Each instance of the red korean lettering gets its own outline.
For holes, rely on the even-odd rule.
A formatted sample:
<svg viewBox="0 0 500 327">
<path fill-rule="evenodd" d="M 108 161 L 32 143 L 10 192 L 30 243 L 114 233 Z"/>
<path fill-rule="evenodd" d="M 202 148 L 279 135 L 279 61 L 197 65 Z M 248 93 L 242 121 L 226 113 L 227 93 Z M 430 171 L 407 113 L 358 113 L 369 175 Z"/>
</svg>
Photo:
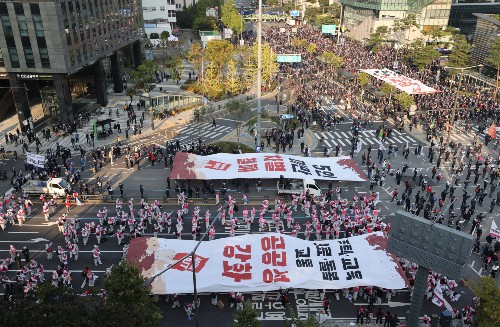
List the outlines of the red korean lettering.
<svg viewBox="0 0 500 327">
<path fill-rule="evenodd" d="M 261 240 L 261 246 L 262 250 L 267 251 L 271 249 L 275 250 L 278 249 L 285 249 L 285 242 L 283 237 L 281 236 L 279 237 L 273 236 L 269 237 L 263 237 Z"/>
<path fill-rule="evenodd" d="M 237 160 L 238 166 L 238 172 L 249 172 L 256 171 L 258 170 L 257 159 L 255 158 L 242 158 L 244 159 L 239 159 Z"/>
<path fill-rule="evenodd" d="M 215 170 L 220 170 L 225 171 L 232 165 L 226 163 L 220 162 L 213 160 L 209 160 L 204 167 L 205 168 Z"/>
<path fill-rule="evenodd" d="M 264 163 L 266 172 L 267 171 L 277 171 L 284 172 L 286 171 L 285 164 L 283 161 L 268 161 Z"/>
<path fill-rule="evenodd" d="M 283 157 L 279 155 L 268 155 L 264 156 L 264 161 L 283 161 Z"/>
<path fill-rule="evenodd" d="M 290 282 L 290 280 L 287 276 L 288 271 L 280 271 L 277 269 L 265 269 L 263 272 L 263 280 L 265 283 L 278 282 Z"/>
<path fill-rule="evenodd" d="M 237 245 L 235 246 L 225 246 L 223 251 L 223 255 L 228 258 L 232 258 L 234 257 L 239 260 L 243 262 L 245 262 L 251 259 L 251 245 L 247 245 L 244 247 Z M 240 252 L 242 253 L 236 253 L 235 248 Z"/>
<path fill-rule="evenodd" d="M 265 264 L 272 264 L 272 266 L 286 267 L 287 264 L 286 259 L 286 252 L 285 252 L 269 251 L 271 252 L 267 252 L 262 255 L 262 262 Z"/>
<path fill-rule="evenodd" d="M 240 282 L 243 280 L 251 280 L 252 276 L 251 271 L 252 267 L 250 263 L 240 264 L 239 263 L 235 264 L 231 264 L 230 265 L 228 261 L 223 261 L 223 271 L 222 276 L 231 278 L 232 279 L 236 282 Z"/>
</svg>

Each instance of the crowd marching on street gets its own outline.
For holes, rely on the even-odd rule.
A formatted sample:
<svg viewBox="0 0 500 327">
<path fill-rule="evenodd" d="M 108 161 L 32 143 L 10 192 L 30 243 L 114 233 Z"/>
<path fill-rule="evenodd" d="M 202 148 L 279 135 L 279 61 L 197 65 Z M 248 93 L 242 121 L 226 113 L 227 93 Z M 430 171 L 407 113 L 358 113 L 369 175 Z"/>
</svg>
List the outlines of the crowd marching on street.
<svg viewBox="0 0 500 327">
<path fill-rule="evenodd" d="M 258 226 L 259 232 L 284 233 L 307 240 L 323 240 L 343 238 L 379 231 L 387 233 L 391 227 L 382 211 L 380 192 L 387 180 L 394 178 L 396 186 L 390 193 L 393 201 L 405 211 L 475 235 L 474 252 L 481 254 L 483 269 L 495 277 L 499 266 L 500 242 L 488 236 L 482 245 L 484 206 L 491 214 L 500 204 L 500 155 L 494 159 L 487 148 L 493 136 L 484 132 L 484 144 L 476 137 L 469 144 L 447 143 L 444 134 L 457 89 L 452 78 L 445 70 L 435 66 L 423 72 L 418 72 L 404 62 L 400 62 L 400 70 L 405 74 L 441 91 L 435 94 L 414 96 L 419 111 L 443 109 L 408 119 L 396 114 L 403 109 L 383 98 L 371 107 L 355 96 L 362 91 L 357 80 L 345 78 L 341 84 L 331 77 L 342 73 L 328 67 L 278 29 L 268 29 L 263 38 L 281 53 L 301 53 L 303 63 L 283 64 L 280 68 L 292 82 L 290 88 L 290 105 L 299 122 L 292 123 L 282 130 L 267 132 L 261 146 L 271 146 L 271 138 L 284 153 L 291 148 L 295 138 L 300 139 L 315 119 L 322 129 L 335 127 L 343 118 L 337 113 L 330 115 L 319 110 L 328 98 L 343 104 L 353 121 L 351 147 L 344 150 L 340 147 L 321 149 L 325 156 L 338 156 L 347 153 L 352 157 L 359 156 L 369 179 L 365 192 L 356 192 L 349 198 L 342 194 L 342 188 L 331 183 L 324 195 L 316 197 L 307 192 L 285 199 L 264 197 L 260 206 L 249 205 L 248 184 L 243 192 L 229 194 L 214 191 L 213 184 L 187 192 L 182 181 L 176 181 L 177 211 L 166 212 L 158 200 L 148 201 L 143 195 L 142 184 L 140 201 L 116 199 L 114 213 L 103 207 L 97 214 L 98 221 L 85 223 L 70 213 L 74 206 L 84 205 L 80 195 L 105 194 L 114 195 L 113 185 L 98 177 L 91 183 L 83 181 L 80 174 L 86 169 L 87 152 L 79 144 L 79 134 L 74 135 L 73 150 L 79 151 L 80 158 L 69 148 L 46 149 L 46 167 L 38 168 L 25 163 L 25 172 L 12 166 L 11 184 L 15 192 L 9 193 L 0 201 L 0 228 L 5 231 L 9 225 L 22 225 L 32 214 L 33 203 L 27 195 L 18 191 L 27 180 L 61 177 L 69 184 L 66 198 L 40 196 L 44 221 L 56 221 L 59 231 L 64 237 L 65 246 L 55 246 L 50 242 L 45 244 L 46 259 L 59 265 L 50 277 L 32 257 L 27 246 L 19 249 L 10 244 L 8 257 L 0 259 L 0 273 L 6 301 L 11 297 L 13 283 L 18 282 L 27 293 L 48 277 L 54 286 L 87 289 L 96 286 L 96 280 L 104 278 L 112 270 L 108 266 L 103 276 L 99 276 L 90 268 L 102 265 L 100 245 L 103 239 L 115 239 L 118 245 L 123 245 L 123 257 L 127 256 L 129 240 L 152 232 L 154 237 L 166 233 L 170 238 L 198 240 L 208 228 L 208 240 L 216 239 L 215 224 L 220 224 L 229 230 L 229 237 L 235 237 L 240 226 Z M 201 137 L 186 147 L 178 141 L 167 141 L 165 145 L 132 145 L 119 143 L 90 149 L 90 168 L 94 174 L 121 158 L 127 169 L 141 169 L 141 160 L 148 160 L 152 166 L 159 162 L 172 166 L 176 152 L 189 151 L 204 155 L 220 153 L 221 149 L 213 145 L 203 143 Z M 343 39 L 342 46 L 336 47 L 333 40 L 322 35 L 319 30 L 307 25 L 298 27 L 294 37 L 316 43 L 318 53 L 333 51 L 344 58 L 343 71 L 351 75 L 361 69 L 391 67 L 397 56 L 395 49 L 383 47 L 375 54 L 351 40 Z M 321 292 L 324 309 L 317 317 L 323 322 L 331 311 L 332 302 L 344 298 L 353 303 L 363 299 L 369 306 L 356 306 L 356 323 L 374 322 L 390 326 L 399 322 L 404 323 L 402 318 L 377 306 L 390 299 L 398 291 L 368 286 Z M 458 109 L 474 107 L 476 110 L 458 110 L 458 120 L 481 124 L 500 123 L 500 107 L 489 93 L 473 85 L 465 85 L 466 92 L 459 96 Z M 440 303 L 446 298 L 451 302 L 458 301 L 457 282 L 430 271 L 427 283 L 427 300 Z M 422 127 L 426 131 L 430 147 L 421 143 L 414 148 L 407 144 L 400 149 L 391 142 L 392 129 L 386 124 L 390 118 L 397 129 Z M 380 143 L 378 150 L 370 145 L 363 150 L 357 132 L 373 124 L 374 117 L 382 117 L 384 123 L 375 130 Z M 475 297 L 470 306 L 452 310 L 453 317 L 471 326 L 479 300 Z M 216 209 L 203 211 L 199 206 L 190 207 L 190 199 L 201 192 L 206 203 L 209 193 L 214 193 Z M 81 273 L 84 278 L 83 285 L 73 285 L 71 264 L 79 260 L 89 261 L 88 265 Z M 131 104 L 125 107 L 129 119 L 126 132 L 132 126 L 135 134 L 141 134 L 144 117 L 138 119 Z M 416 264 L 400 257 L 400 263 L 412 289 L 417 268 Z M 411 164 L 413 158 L 425 158 L 433 167 L 431 176 Z M 230 308 L 242 308 L 246 295 L 230 291 Z M 183 308 L 189 318 L 200 303 L 188 302 Z M 391 167 L 391 160 L 399 155 L 405 158 L 404 167 Z M 7 144 L 19 142 L 20 132 L 5 136 Z M 80 246 L 93 245 L 90 255 L 79 256 Z M 278 298 L 285 306 L 288 302 L 288 290 L 280 290 Z M 173 308 L 181 308 L 178 294 L 169 297 Z M 301 143 L 301 152 L 310 157 L 312 149 Z M 211 293 L 213 306 L 221 305 L 217 293 Z M 41 143 L 37 136 L 28 134 L 29 142 Z M 93 138 L 86 135 L 87 145 L 93 144 Z M 60 202 L 64 203 L 64 213 L 57 209 Z M 170 179 L 168 179 L 167 198 L 170 197 Z M 299 216 L 306 218 L 303 223 L 295 219 Z M 424 316 L 424 322 L 430 324 L 430 317 Z M 118 188 L 123 196 L 123 183 Z M 464 131 L 471 127 L 467 122 Z M 381 86 L 376 80 L 373 86 Z"/>
</svg>

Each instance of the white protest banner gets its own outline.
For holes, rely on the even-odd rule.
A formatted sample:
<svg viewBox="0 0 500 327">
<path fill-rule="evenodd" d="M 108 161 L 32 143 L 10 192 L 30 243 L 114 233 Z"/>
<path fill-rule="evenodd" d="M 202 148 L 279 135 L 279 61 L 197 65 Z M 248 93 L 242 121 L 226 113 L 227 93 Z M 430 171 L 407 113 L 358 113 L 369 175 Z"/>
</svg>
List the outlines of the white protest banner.
<svg viewBox="0 0 500 327">
<path fill-rule="evenodd" d="M 177 152 L 169 178 L 174 179 L 200 179 L 204 180 L 221 179 L 252 178 L 277 179 L 282 175 L 286 178 L 292 178 L 326 180 L 361 181 L 366 181 L 366 177 L 359 166 L 349 157 L 331 157 L 327 158 L 307 157 L 279 154 L 262 153 L 232 154 L 223 153 L 205 156 L 201 156 L 184 152 Z"/>
<path fill-rule="evenodd" d="M 383 81 L 409 94 L 430 94 L 438 92 L 437 90 L 426 85 L 421 82 L 397 73 L 388 69 L 366 69 L 362 71 Z"/>
<path fill-rule="evenodd" d="M 491 236 L 500 239 L 500 230 L 494 220 L 493 219 L 491 226 L 489 234 Z"/>
<path fill-rule="evenodd" d="M 27 152 L 27 163 L 37 167 L 44 168 L 46 159 L 45 160 L 45 156 Z"/>
<path fill-rule="evenodd" d="M 365 285 L 371 285 L 389 289 L 400 289 L 406 287 L 407 281 L 396 257 L 385 251 L 387 240 L 382 231 L 344 239 L 316 241 L 308 241 L 285 235 L 272 233 L 247 235 L 202 242 L 196 251 L 195 264 L 198 292 L 225 292 L 232 291 L 251 292 L 270 291 L 283 288 L 326 289 L 340 289 Z M 156 278 L 152 285 L 152 294 L 192 293 L 193 289 L 192 278 L 193 266 L 190 256 L 174 266 L 174 264 L 193 250 L 197 241 L 156 238 L 152 237 L 134 238 L 130 244 L 127 257 L 128 261 L 137 264 L 144 278 L 150 278 L 172 264 L 171 269 Z"/>
</svg>

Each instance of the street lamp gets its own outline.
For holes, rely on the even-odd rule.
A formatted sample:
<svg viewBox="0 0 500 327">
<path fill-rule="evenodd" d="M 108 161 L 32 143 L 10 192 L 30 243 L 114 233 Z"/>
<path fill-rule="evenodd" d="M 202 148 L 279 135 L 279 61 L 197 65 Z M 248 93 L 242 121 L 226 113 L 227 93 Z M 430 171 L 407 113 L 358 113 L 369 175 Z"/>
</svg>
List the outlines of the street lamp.
<svg viewBox="0 0 500 327">
<path fill-rule="evenodd" d="M 199 326 L 198 317 L 198 296 L 196 282 L 196 269 L 195 254 L 197 249 L 208 233 L 208 232 L 219 219 L 220 218 L 216 217 L 206 230 L 191 252 L 173 264 L 170 265 L 166 268 L 160 272 L 149 278 L 144 281 L 142 285 L 144 287 L 148 287 L 153 283 L 155 279 L 190 256 L 192 261 L 193 283 L 194 298 L 195 310 L 195 326 L 197 327 Z"/>
<path fill-rule="evenodd" d="M 456 111 L 457 107 L 459 94 L 462 82 L 463 74 L 464 71 L 474 68 L 479 67 L 481 67 L 485 66 L 481 64 L 479 65 L 464 67 L 443 67 L 446 69 L 455 70 L 459 70 L 460 72 L 459 78 L 459 82 L 456 95 L 454 100 L 454 104 L 452 110 L 452 115 L 449 128 L 448 130 L 446 144 L 449 145 L 450 137 L 451 137 L 451 133 L 455 120 Z"/>
<path fill-rule="evenodd" d="M 258 0 L 258 11 L 257 34 L 257 41 L 258 47 L 257 66 L 257 144 L 260 145 L 261 139 L 261 125 L 262 115 L 261 100 L 262 92 L 261 94 L 262 62 L 262 19 L 262 0 Z"/>
</svg>

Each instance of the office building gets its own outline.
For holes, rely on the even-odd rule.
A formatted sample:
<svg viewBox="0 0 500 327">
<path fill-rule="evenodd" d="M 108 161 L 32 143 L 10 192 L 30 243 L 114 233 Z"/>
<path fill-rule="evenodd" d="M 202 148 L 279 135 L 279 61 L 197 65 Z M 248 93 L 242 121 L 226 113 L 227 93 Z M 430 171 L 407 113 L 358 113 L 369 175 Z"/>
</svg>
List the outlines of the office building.
<svg viewBox="0 0 500 327">
<path fill-rule="evenodd" d="M 437 28 L 446 28 L 450 12 L 451 0 L 368 0 L 364 1 L 350 0 L 340 0 L 343 7 L 343 26 L 347 28 L 347 35 L 362 42 L 369 37 L 379 26 L 386 26 L 391 27 L 395 20 L 403 18 L 410 14 L 414 14 L 419 28 L 412 28 L 407 37 L 411 39 L 422 35 L 419 30 L 429 30 Z"/>
<path fill-rule="evenodd" d="M 161 34 L 164 30 L 172 34 L 172 31 L 175 26 L 176 22 L 176 5 L 175 0 L 143 0 L 142 5 L 144 24 L 144 31 L 149 37 L 151 33 Z M 180 4 L 176 4 L 180 9 Z"/>
<path fill-rule="evenodd" d="M 471 54 L 471 60 L 477 65 L 481 64 L 484 65 L 488 65 L 485 59 L 489 56 L 489 51 L 491 43 L 497 38 L 500 38 L 500 21 L 496 19 L 490 15 L 474 13 L 473 15 L 478 18 L 477 19 L 476 27 L 474 32 L 473 39 Z M 497 69 L 494 66 L 493 69 Z"/>
<path fill-rule="evenodd" d="M 488 14 L 500 14 L 500 0 L 453 0 L 451 7 L 449 22 L 449 25 L 460 29 L 462 33 L 472 37 L 476 24 L 477 18 L 473 13 Z"/>
<path fill-rule="evenodd" d="M 75 115 L 73 102 L 76 98 L 94 94 L 98 104 L 107 105 L 106 71 L 108 67 L 115 92 L 123 92 L 123 73 L 124 55 L 138 66 L 142 59 L 140 40 L 144 36 L 141 4 L 140 0 L 46 0 L 25 0 L 0 2 L 0 18 L 2 26 L 0 30 L 0 83 L 2 91 L 11 90 L 20 123 L 24 126 L 32 125 L 33 120 L 52 118 L 59 119 L 64 123 L 70 125 L 74 123 Z M 42 114 L 33 119 L 31 106 L 42 106 Z M 5 110 L 1 104 L 10 96 L 7 92 L 1 92 L 0 110 Z"/>
</svg>

